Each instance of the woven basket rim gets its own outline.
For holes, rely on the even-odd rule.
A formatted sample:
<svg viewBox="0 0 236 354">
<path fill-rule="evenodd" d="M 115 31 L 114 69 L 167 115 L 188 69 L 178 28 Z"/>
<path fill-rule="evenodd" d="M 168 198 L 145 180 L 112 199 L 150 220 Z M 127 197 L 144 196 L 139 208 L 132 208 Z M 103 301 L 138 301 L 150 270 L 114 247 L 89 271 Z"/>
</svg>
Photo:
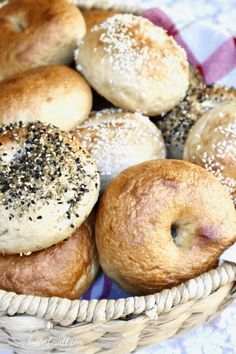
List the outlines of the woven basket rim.
<svg viewBox="0 0 236 354">
<path fill-rule="evenodd" d="M 65 326 L 71 325 L 74 321 L 81 322 L 100 322 L 121 319 L 131 315 L 146 315 L 149 319 L 153 320 L 157 319 L 158 314 L 167 313 L 175 306 L 179 305 L 192 300 L 198 300 L 206 297 L 216 291 L 221 287 L 227 285 L 236 281 L 236 264 L 228 262 L 224 262 L 223 264 L 214 269 L 204 273 L 177 286 L 169 289 L 165 289 L 152 295 L 140 296 L 132 296 L 115 300 L 111 300 L 104 299 L 98 300 L 94 299 L 88 300 L 70 300 L 66 298 L 52 297 L 45 297 L 30 295 L 18 294 L 11 292 L 0 290 L 0 314 L 16 315 L 25 314 L 42 318 L 42 317 Z"/>
<path fill-rule="evenodd" d="M 24 314 L 47 319 L 64 326 L 70 326 L 74 321 L 81 322 L 100 322 L 121 319 L 131 315 L 145 315 L 153 320 L 157 318 L 158 314 L 169 312 L 172 307 L 182 304 L 188 301 L 200 299 L 208 296 L 224 285 L 232 283 L 236 280 L 236 264 L 226 262 L 216 268 L 204 273 L 179 285 L 151 295 L 143 296 L 132 296 L 115 300 L 108 300 L 104 299 L 100 300 L 70 300 L 65 298 L 53 297 L 44 297 L 29 295 L 19 295 L 13 292 L 8 292 L 0 289 L 0 314 L 15 315 Z M 146 7 L 131 3 L 127 5 L 121 4 L 114 0 L 70 0 L 70 2 L 87 9 L 95 8 L 116 10 L 124 12 L 128 12 L 141 13 Z"/>
</svg>

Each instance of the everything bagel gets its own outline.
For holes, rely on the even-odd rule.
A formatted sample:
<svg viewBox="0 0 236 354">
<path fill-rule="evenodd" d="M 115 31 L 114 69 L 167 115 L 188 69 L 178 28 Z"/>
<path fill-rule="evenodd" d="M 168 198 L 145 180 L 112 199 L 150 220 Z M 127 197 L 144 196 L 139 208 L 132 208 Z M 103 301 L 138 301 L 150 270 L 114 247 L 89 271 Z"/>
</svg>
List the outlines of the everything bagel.
<svg viewBox="0 0 236 354">
<path fill-rule="evenodd" d="M 71 236 L 76 228 L 82 224 L 90 213 L 98 197 L 99 189 L 99 176 L 96 165 L 89 155 L 79 144 L 77 140 L 53 126 L 37 122 L 24 125 L 20 123 L 1 127 L 0 132 L 0 250 L 2 254 L 13 254 L 33 252 L 49 247 Z"/>
</svg>

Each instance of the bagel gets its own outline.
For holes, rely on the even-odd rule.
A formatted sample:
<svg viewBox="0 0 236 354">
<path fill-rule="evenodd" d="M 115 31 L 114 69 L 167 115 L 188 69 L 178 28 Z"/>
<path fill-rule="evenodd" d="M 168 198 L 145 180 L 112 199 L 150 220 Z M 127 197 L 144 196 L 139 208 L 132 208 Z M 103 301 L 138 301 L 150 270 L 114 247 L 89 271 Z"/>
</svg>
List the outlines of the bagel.
<svg viewBox="0 0 236 354">
<path fill-rule="evenodd" d="M 77 299 L 90 286 L 96 275 L 98 268 L 97 255 L 94 238 L 93 229 L 91 222 L 86 221 L 76 230 L 70 238 L 55 245 L 41 251 L 35 252 L 29 255 L 10 255 L 0 256 L 0 288 L 7 291 L 15 292 L 19 294 L 54 297 L 53 296 L 63 297 L 71 299 Z"/>
<path fill-rule="evenodd" d="M 78 48 L 75 52 L 75 59 L 77 64 L 77 68 L 97 92 L 118 107 L 131 112 L 139 111 L 149 116 L 153 116 L 170 110 L 185 96 L 189 82 L 189 67 L 184 50 L 161 28 L 156 26 L 143 17 L 130 14 L 120 14 L 109 18 L 105 21 L 92 28 L 83 38 L 79 43 Z"/>
<path fill-rule="evenodd" d="M 236 222 L 234 205 L 225 188 L 216 177 L 201 167 L 185 161 L 171 160 L 158 160 L 145 162 L 127 169 L 112 181 L 102 196 L 97 213 L 95 232 L 100 264 L 106 274 L 119 284 L 128 292 L 144 295 L 172 287 L 195 277 L 216 266 L 218 257 L 228 247 L 236 241 Z"/>
<path fill-rule="evenodd" d="M 71 132 L 78 138 L 84 148 L 89 152 L 96 162 L 101 175 L 101 190 L 104 190 L 108 183 L 113 179 L 123 170 L 128 167 L 144 161 L 155 159 L 161 159 L 165 158 L 166 152 L 164 142 L 161 134 L 157 127 L 146 117 L 139 113 L 127 113 L 120 110 L 110 109 L 90 114 L 90 118 Z"/>
<path fill-rule="evenodd" d="M 63 66 L 57 66 L 47 67 L 45 66 L 31 69 L 25 72 L 14 75 L 0 82 L 0 125 L 13 123 L 21 121 L 25 123 L 39 120 L 43 122 L 53 124 L 63 130 L 68 131 L 81 123 L 87 118 L 91 110 L 92 104 L 92 95 L 90 87 L 80 75 L 70 68 Z"/>
<path fill-rule="evenodd" d="M 74 230 L 80 226 L 90 213 L 98 197 L 99 189 L 99 177 L 96 165 L 88 153 L 82 149 L 77 140 L 53 126 L 44 124 L 40 122 L 26 124 L 18 123 L 0 128 L 0 212 L 1 216 L 0 223 L 0 252 L 4 254 L 13 254 L 33 252 L 49 247 L 71 236 Z"/>
<path fill-rule="evenodd" d="M 73 52 L 76 47 L 77 40 L 83 37 L 86 31 L 85 22 L 78 8 L 64 0 L 39 0 L 35 1 L 29 0 L 11 0 L 0 9 L 0 80 L 19 72 L 24 71 L 36 66 L 61 64 L 68 65 L 73 62 Z"/>
<path fill-rule="evenodd" d="M 236 207 L 236 98 L 235 100 L 227 103 L 223 103 L 212 109 L 203 115 L 195 124 L 190 131 L 184 148 L 184 159 L 202 166 L 215 175 L 227 187 Z"/>
<path fill-rule="evenodd" d="M 108 18 L 113 16 L 117 14 L 116 13 L 112 11 L 100 10 L 94 10 L 96 9 L 88 10 L 82 9 L 81 12 L 84 18 L 86 24 L 86 28 L 88 32 L 94 26 L 103 22 Z"/>
<path fill-rule="evenodd" d="M 191 90 L 196 90 L 196 89 L 200 90 L 205 88 L 206 86 L 205 82 L 203 77 L 199 72 L 194 66 L 190 64 L 189 67 L 190 69 L 189 74 L 190 72 L 189 83 L 189 87 L 187 92 L 187 96 Z"/>
<path fill-rule="evenodd" d="M 167 150 L 167 155 L 169 158 L 182 159 L 184 146 L 189 132 L 192 127 L 202 116 L 206 112 L 217 106 L 218 104 L 236 99 L 236 89 L 217 85 L 205 87 L 201 84 L 196 86 L 191 86 L 185 98 L 181 102 L 180 104 L 175 107 L 160 120 L 156 120 L 156 124 L 163 134 Z"/>
</svg>

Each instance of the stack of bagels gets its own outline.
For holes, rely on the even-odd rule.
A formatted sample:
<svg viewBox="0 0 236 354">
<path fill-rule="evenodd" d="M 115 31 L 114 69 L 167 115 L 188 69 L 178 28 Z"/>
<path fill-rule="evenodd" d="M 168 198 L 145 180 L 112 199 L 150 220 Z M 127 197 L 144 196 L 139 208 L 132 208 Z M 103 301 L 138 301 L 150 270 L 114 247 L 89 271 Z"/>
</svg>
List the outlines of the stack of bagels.
<svg viewBox="0 0 236 354">
<path fill-rule="evenodd" d="M 147 294 L 177 285 L 216 266 L 220 254 L 236 241 L 236 217 L 234 203 L 236 204 L 236 89 L 206 85 L 197 71 L 188 63 L 185 51 L 161 28 L 140 16 L 95 10 L 80 10 L 67 0 L 8 0 L 0 6 L 0 247 L 0 289 L 23 294 L 77 298 L 93 283 L 100 266 L 106 274 L 128 292 L 135 294 Z"/>
</svg>

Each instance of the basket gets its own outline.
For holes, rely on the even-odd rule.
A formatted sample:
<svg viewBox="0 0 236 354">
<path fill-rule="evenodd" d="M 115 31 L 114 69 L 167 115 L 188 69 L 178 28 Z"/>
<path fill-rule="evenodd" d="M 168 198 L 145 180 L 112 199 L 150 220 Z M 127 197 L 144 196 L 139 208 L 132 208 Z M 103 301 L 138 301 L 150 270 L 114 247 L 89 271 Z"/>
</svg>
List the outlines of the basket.
<svg viewBox="0 0 236 354">
<path fill-rule="evenodd" d="M 184 333 L 193 328 L 211 320 L 235 298 L 236 264 L 226 263 L 215 269 L 201 275 L 177 287 L 159 292 L 153 295 L 132 297 L 115 300 L 77 300 L 73 301 L 56 297 L 46 298 L 35 296 L 20 295 L 0 290 L 0 348 L 18 353 L 48 353 L 52 352 L 92 354 L 97 353 L 129 353 Z M 95 7 L 138 13 L 142 11 L 143 7 L 138 8 L 129 1 L 129 5 L 118 5 L 114 1 L 104 1 L 74 0 L 75 4 L 88 8 Z"/>
</svg>

